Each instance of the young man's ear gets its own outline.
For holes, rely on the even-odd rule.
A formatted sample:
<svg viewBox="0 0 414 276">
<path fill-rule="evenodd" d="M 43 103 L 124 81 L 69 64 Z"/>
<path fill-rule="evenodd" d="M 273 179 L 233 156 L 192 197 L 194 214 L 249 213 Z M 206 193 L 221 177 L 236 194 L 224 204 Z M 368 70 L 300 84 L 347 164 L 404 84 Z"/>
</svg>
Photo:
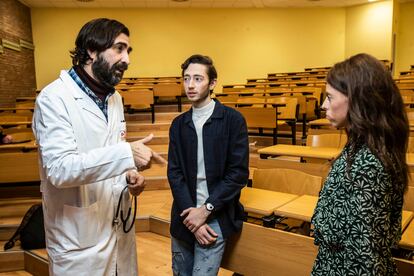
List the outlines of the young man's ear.
<svg viewBox="0 0 414 276">
<path fill-rule="evenodd" d="M 209 89 L 210 91 L 214 90 L 215 87 L 217 83 L 217 79 L 213 79 L 210 83 L 209 85 Z"/>
</svg>

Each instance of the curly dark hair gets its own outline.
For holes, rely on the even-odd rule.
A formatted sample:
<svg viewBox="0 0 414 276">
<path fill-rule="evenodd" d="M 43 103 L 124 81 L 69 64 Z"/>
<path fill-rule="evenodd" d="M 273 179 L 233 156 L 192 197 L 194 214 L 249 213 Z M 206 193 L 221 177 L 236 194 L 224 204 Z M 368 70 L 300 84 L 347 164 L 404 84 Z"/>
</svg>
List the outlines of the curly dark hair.
<svg viewBox="0 0 414 276">
<path fill-rule="evenodd" d="M 76 39 L 75 45 L 75 49 L 70 52 L 72 60 L 72 65 L 85 65 L 91 58 L 88 53 L 88 50 L 92 52 L 97 51 L 98 53 L 103 51 L 111 47 L 118 36 L 122 33 L 129 36 L 129 31 L 127 27 L 118 21 L 116 20 L 104 18 L 99 18 L 90 21 L 83 26 L 80 31 Z"/>
<path fill-rule="evenodd" d="M 345 128 L 348 136 L 348 144 L 353 151 L 357 150 L 359 146 L 365 144 L 381 161 L 387 171 L 397 179 L 402 188 L 406 189 L 408 180 L 408 171 L 406 163 L 406 152 L 408 143 L 409 129 L 408 121 L 401 95 L 390 73 L 380 61 L 373 57 L 367 54 L 357 54 L 342 62 L 336 64 L 329 72 L 327 76 L 327 83 L 334 88 L 343 94 L 348 97 L 348 106 L 347 123 Z"/>
</svg>

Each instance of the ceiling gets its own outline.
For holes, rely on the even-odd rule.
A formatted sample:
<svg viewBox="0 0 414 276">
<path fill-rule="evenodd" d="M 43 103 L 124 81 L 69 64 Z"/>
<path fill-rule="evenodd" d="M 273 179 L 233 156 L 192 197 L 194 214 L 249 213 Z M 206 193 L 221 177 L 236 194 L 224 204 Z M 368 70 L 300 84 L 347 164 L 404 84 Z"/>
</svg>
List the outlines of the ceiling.
<svg viewBox="0 0 414 276">
<path fill-rule="evenodd" d="M 190 0 L 183 2 L 176 2 L 172 0 L 94 0 L 90 2 L 92 0 L 18 0 L 21 2 L 30 7 L 34 7 L 77 8 L 124 8 L 128 7 L 147 8 L 177 8 L 181 7 L 190 8 L 261 8 L 294 7 L 342 7 L 368 3 L 368 0 Z M 407 2 L 412 0 L 399 1 L 402 2 Z"/>
</svg>

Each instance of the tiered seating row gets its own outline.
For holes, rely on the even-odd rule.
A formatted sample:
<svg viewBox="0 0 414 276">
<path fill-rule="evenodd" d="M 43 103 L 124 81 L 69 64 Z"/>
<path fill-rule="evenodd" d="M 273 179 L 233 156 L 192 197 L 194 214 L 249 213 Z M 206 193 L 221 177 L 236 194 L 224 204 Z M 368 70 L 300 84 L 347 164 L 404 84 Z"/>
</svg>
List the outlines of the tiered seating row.
<svg viewBox="0 0 414 276">
<path fill-rule="evenodd" d="M 166 103 L 176 102 L 178 107 L 178 112 L 181 112 L 182 104 L 182 97 L 186 95 L 183 90 L 182 81 L 181 77 L 150 77 L 146 78 L 135 78 L 123 79 L 116 87 L 124 99 L 124 104 L 131 113 L 135 110 L 151 110 L 154 121 L 154 105 Z"/>
</svg>

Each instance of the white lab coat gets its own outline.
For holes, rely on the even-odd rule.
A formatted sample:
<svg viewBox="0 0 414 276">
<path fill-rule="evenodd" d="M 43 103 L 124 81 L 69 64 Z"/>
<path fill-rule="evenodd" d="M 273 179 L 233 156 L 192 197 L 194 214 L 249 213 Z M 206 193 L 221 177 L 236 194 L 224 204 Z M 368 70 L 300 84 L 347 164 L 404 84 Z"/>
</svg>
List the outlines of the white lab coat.
<svg viewBox="0 0 414 276">
<path fill-rule="evenodd" d="M 108 123 L 102 112 L 92 99 L 81 90 L 66 71 L 62 71 L 59 78 L 44 88 L 37 98 L 33 122 L 33 128 L 39 148 L 39 160 L 47 249 L 49 257 L 49 269 L 51 275 L 89 276 L 94 275 L 115 275 L 117 268 L 119 276 L 137 275 L 137 263 L 134 228 L 127 235 L 123 232 L 122 225 L 114 226 L 112 224 L 120 192 L 126 186 L 125 172 L 135 167 L 130 146 L 124 141 L 126 130 L 121 96 L 117 92 L 108 99 Z M 123 208 L 127 211 L 130 204 L 129 196 L 124 194 Z"/>
</svg>

